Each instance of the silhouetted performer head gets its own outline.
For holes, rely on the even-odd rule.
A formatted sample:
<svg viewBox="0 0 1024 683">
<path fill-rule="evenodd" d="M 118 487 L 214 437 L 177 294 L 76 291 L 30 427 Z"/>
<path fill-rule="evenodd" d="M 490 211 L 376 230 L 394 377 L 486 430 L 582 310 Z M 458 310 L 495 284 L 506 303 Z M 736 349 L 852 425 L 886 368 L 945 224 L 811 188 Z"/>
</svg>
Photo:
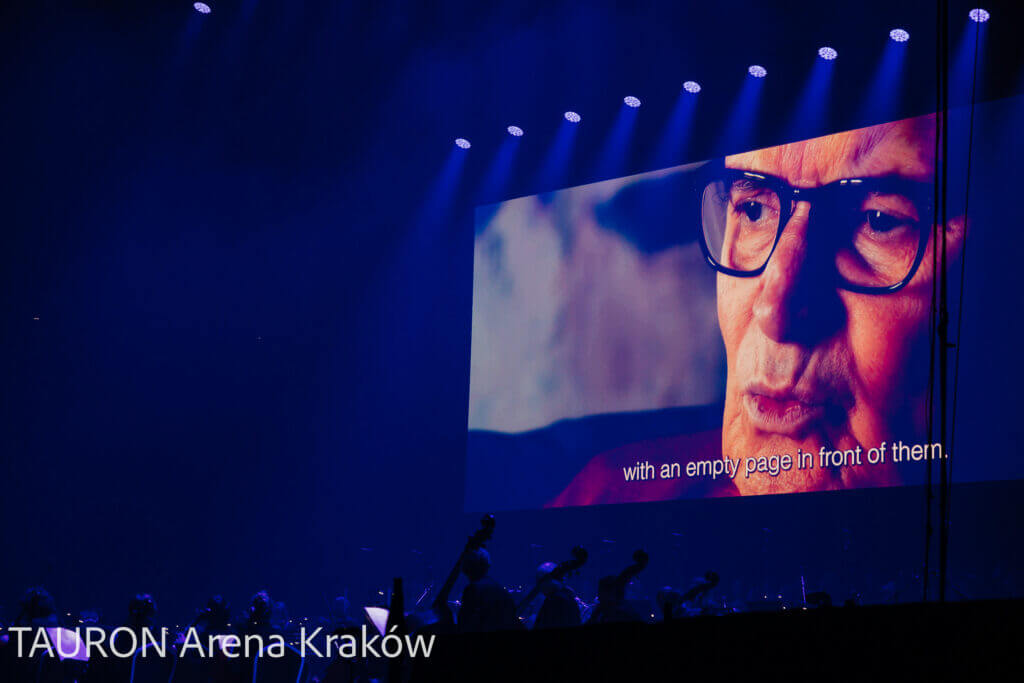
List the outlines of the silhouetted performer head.
<svg viewBox="0 0 1024 683">
<path fill-rule="evenodd" d="M 157 609 L 154 598 L 149 593 L 138 593 L 129 601 L 129 626 L 136 629 L 151 627 L 153 623 Z"/>
<path fill-rule="evenodd" d="M 55 603 L 52 597 L 46 589 L 40 586 L 28 588 L 21 601 L 19 617 L 15 621 L 15 625 L 44 626 L 58 626 Z"/>
<path fill-rule="evenodd" d="M 557 564 L 553 562 L 545 562 L 538 566 L 535 576 L 541 592 L 544 596 L 549 596 L 562 586 L 561 582 L 550 577 L 553 571 L 557 568 Z"/>
<path fill-rule="evenodd" d="M 462 571 L 466 576 L 469 581 L 474 582 L 478 581 L 488 574 L 491 562 L 489 554 L 484 548 L 478 548 L 469 551 L 464 555 L 462 563 Z"/>
<path fill-rule="evenodd" d="M 271 620 L 273 609 L 273 603 L 267 591 L 263 590 L 254 594 L 251 599 L 247 614 L 248 614 L 246 629 L 251 632 L 257 632 L 271 630 Z"/>
<path fill-rule="evenodd" d="M 226 600 L 220 595 L 215 595 L 210 597 L 207 602 L 205 610 L 208 616 L 208 621 L 211 625 L 215 623 L 219 625 L 222 624 L 226 626 L 230 617 L 230 609 Z"/>
<path fill-rule="evenodd" d="M 536 580 L 540 591 L 545 597 L 534 621 L 534 629 L 563 628 L 579 625 L 581 621 L 580 609 L 575 592 L 561 581 L 552 577 L 552 573 L 556 570 L 558 565 L 552 562 L 545 562 L 538 567 L 536 573 Z"/>
<path fill-rule="evenodd" d="M 683 595 L 677 590 L 669 586 L 665 586 L 656 593 L 656 602 L 664 620 L 668 621 L 675 617 L 678 609 L 682 602 Z"/>
<path fill-rule="evenodd" d="M 458 613 L 458 624 L 461 631 L 477 632 L 515 628 L 520 626 L 516 612 L 516 605 L 511 596 L 500 583 L 488 574 L 490 567 L 490 557 L 486 550 L 480 548 L 467 551 L 462 558 L 461 567 L 469 582 L 462 594 L 461 606 Z"/>
<path fill-rule="evenodd" d="M 211 635 L 225 634 L 229 631 L 230 607 L 226 600 L 220 595 L 213 595 L 208 600 L 204 609 L 200 611 L 194 623 L 195 627 L 204 634 Z"/>
<path fill-rule="evenodd" d="M 622 576 L 609 575 L 601 578 L 598 584 L 598 605 L 591 614 L 589 623 L 600 623 L 634 621 L 643 621 L 643 616 L 625 600 L 625 596 L 627 580 L 623 580 Z"/>
</svg>

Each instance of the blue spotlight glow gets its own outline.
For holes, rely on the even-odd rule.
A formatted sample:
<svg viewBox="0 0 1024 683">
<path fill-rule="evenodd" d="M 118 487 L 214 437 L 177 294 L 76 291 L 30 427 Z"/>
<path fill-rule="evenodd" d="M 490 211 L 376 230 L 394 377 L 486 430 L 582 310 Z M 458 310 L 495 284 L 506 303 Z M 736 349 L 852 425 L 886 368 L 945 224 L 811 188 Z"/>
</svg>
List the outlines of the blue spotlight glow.
<svg viewBox="0 0 1024 683">
<path fill-rule="evenodd" d="M 897 28 L 890 31 L 889 36 L 893 41 L 902 43 L 908 41 L 911 35 L 904 29 Z"/>
<path fill-rule="evenodd" d="M 409 249 L 413 255 L 424 248 L 424 241 L 433 244 L 431 240 L 436 239 L 438 232 L 448 225 L 447 221 L 451 214 L 465 165 L 469 157 L 464 148 L 450 147 L 439 174 L 434 181 L 419 209 L 412 234 L 401 249 Z M 460 139 L 468 145 L 468 141 Z"/>
<path fill-rule="evenodd" d="M 518 136 L 511 136 L 504 138 L 481 181 L 476 197 L 476 204 L 497 202 L 502 196 L 506 186 L 511 176 L 520 145 Z"/>
<path fill-rule="evenodd" d="M 760 71 L 748 70 L 749 75 L 741 77 L 741 87 L 734 101 L 730 112 L 723 126 L 721 136 L 715 148 L 721 154 L 726 154 L 749 150 L 758 130 L 758 123 L 760 119 L 760 103 L 765 84 L 763 67 L 755 65 Z M 686 98 L 695 103 L 698 98 Z"/>
<path fill-rule="evenodd" d="M 975 8 L 970 11 L 969 14 L 970 19 L 978 23 L 984 23 L 990 19 L 990 14 L 987 10 L 980 8 Z"/>
<path fill-rule="evenodd" d="M 537 176 L 537 187 L 545 191 L 564 186 L 572 158 L 575 138 L 579 130 L 578 122 L 581 118 L 578 113 L 570 111 L 565 113 L 564 120 L 560 123 L 554 140 L 546 154 Z M 575 121 L 569 114 L 575 115 Z"/>
<path fill-rule="evenodd" d="M 697 107 L 700 98 L 695 97 L 694 93 L 688 92 L 684 86 L 683 91 L 678 94 L 674 108 L 664 127 L 659 143 L 652 154 L 650 166 L 656 168 L 681 164 L 686 158 L 686 146 L 691 136 L 691 130 Z"/>
<path fill-rule="evenodd" d="M 695 81 L 686 81 L 683 85 L 683 90 L 689 93 L 694 94 L 698 93 L 702 90 L 700 84 Z"/>
<path fill-rule="evenodd" d="M 456 146 L 462 149 L 468 149 L 471 147 L 471 143 L 467 139 L 463 138 L 458 138 L 454 141 Z"/>
<path fill-rule="evenodd" d="M 982 21 L 964 22 L 956 53 L 951 53 L 949 79 L 949 102 L 952 107 L 969 105 L 974 98 L 975 83 L 985 71 L 984 63 L 986 54 L 985 45 L 987 29 Z"/>
<path fill-rule="evenodd" d="M 752 76 L 756 78 L 764 78 L 767 74 L 767 70 L 763 66 L 759 65 L 751 65 L 748 69 L 748 73 Z"/>
<path fill-rule="evenodd" d="M 833 48 L 826 46 L 818 49 L 818 55 L 823 59 L 831 61 L 837 58 L 838 52 Z"/>
<path fill-rule="evenodd" d="M 641 106 L 641 101 L 637 97 L 633 96 L 626 96 L 623 101 L 626 105 L 633 108 L 637 108 Z"/>
<path fill-rule="evenodd" d="M 829 96 L 834 69 L 832 59 L 823 54 L 820 59 L 814 60 L 810 74 L 797 101 L 792 121 L 784 139 L 790 140 L 802 140 L 823 134 L 827 128 Z"/>
<path fill-rule="evenodd" d="M 618 177 L 624 175 L 634 130 L 638 116 L 639 99 L 627 97 L 624 101 L 626 106 L 619 107 L 616 118 L 609 132 L 594 166 L 598 178 L 605 179 Z M 634 104 L 628 103 L 630 99 L 636 100 Z"/>
<path fill-rule="evenodd" d="M 210 14 L 212 10 L 210 6 L 203 2 L 196 2 L 192 5 L 196 11 L 202 14 Z"/>
<path fill-rule="evenodd" d="M 868 95 L 863 98 L 857 120 L 859 126 L 865 126 L 884 121 L 890 121 L 896 118 L 905 94 L 906 86 L 905 82 L 907 66 L 908 51 L 905 40 L 901 41 L 893 34 L 903 29 L 894 29 L 890 34 L 892 39 L 886 43 L 881 59 L 878 64 L 869 86 Z"/>
<path fill-rule="evenodd" d="M 509 134 L 515 137 L 520 137 L 524 135 L 523 129 L 519 127 L 514 125 L 510 125 L 507 129 Z"/>
</svg>

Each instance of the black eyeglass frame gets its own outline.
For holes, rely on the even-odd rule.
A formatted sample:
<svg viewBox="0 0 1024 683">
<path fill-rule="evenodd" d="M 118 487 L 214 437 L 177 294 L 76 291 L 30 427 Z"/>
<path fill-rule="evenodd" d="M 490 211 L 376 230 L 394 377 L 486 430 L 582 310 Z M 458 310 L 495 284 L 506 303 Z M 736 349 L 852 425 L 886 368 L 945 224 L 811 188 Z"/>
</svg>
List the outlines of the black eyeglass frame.
<svg viewBox="0 0 1024 683">
<path fill-rule="evenodd" d="M 757 277 L 764 272 L 793 213 L 793 208 L 798 201 L 813 201 L 813 197 L 836 187 L 855 187 L 866 190 L 888 184 L 892 176 L 853 178 L 844 178 L 815 188 L 795 188 L 780 177 L 746 170 L 726 168 L 722 159 L 705 166 L 700 172 L 697 189 L 700 194 L 699 211 L 699 241 L 704 258 L 714 270 L 735 277 Z M 711 253 L 704 230 L 704 193 L 712 182 L 726 181 L 728 187 L 734 179 L 748 178 L 757 182 L 776 193 L 780 201 L 780 213 L 775 240 L 763 264 L 755 270 L 739 270 L 728 267 L 718 262 Z M 845 290 L 868 295 L 882 295 L 896 292 L 906 286 L 917 273 L 927 248 L 933 221 L 931 193 L 921 191 L 920 196 L 924 198 L 919 204 L 925 215 L 919 217 L 916 221 L 920 234 L 916 255 L 907 275 L 900 281 L 892 285 L 882 286 L 857 285 L 838 277 L 839 286 Z M 932 188 L 932 183 L 923 183 L 901 178 L 906 184 Z"/>
</svg>

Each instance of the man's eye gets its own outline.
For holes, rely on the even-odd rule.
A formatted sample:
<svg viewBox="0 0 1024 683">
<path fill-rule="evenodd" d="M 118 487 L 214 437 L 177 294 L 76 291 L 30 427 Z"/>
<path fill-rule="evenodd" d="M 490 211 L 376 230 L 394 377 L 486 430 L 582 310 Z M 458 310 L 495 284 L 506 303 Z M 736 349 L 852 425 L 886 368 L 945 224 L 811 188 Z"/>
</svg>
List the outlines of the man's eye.
<svg viewBox="0 0 1024 683">
<path fill-rule="evenodd" d="M 865 213 L 868 225 L 872 231 L 880 233 L 886 233 L 901 225 L 905 224 L 907 220 L 893 216 L 877 210 L 870 210 Z"/>
<path fill-rule="evenodd" d="M 756 222 L 762 218 L 764 206 L 760 203 L 755 201 L 746 201 L 741 204 L 739 208 L 751 222 Z"/>
</svg>

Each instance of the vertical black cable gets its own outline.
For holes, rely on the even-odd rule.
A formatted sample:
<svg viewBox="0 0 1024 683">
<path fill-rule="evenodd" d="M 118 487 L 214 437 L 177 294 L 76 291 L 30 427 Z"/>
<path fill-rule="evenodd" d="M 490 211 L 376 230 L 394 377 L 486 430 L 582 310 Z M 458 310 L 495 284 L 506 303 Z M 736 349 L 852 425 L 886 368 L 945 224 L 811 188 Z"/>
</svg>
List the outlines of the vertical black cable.
<svg viewBox="0 0 1024 683">
<path fill-rule="evenodd" d="M 937 261 L 935 255 L 938 238 L 938 207 L 940 202 L 939 177 L 941 127 L 943 123 L 941 116 L 942 91 L 941 28 L 943 24 L 942 0 L 937 0 L 936 29 L 936 91 L 935 146 L 934 153 L 935 173 L 933 203 L 933 214 L 931 243 L 933 252 L 932 265 L 932 291 L 929 324 L 929 371 L 927 409 L 927 424 L 928 442 L 933 444 L 934 424 L 935 366 L 937 330 Z M 928 601 L 932 529 L 931 514 L 933 495 L 933 476 L 931 459 L 926 457 L 925 510 L 924 535 L 924 554 L 922 574 L 922 601 Z"/>
<path fill-rule="evenodd" d="M 975 21 L 975 40 L 972 71 L 972 81 L 969 120 L 963 220 L 963 233 L 960 258 L 959 305 L 957 316 L 954 362 L 952 408 L 949 451 L 946 455 L 945 465 L 949 473 L 949 489 L 946 493 L 945 503 L 947 518 L 947 523 L 944 533 L 948 534 L 948 509 L 950 505 L 952 474 L 952 454 L 955 449 L 956 424 L 958 397 L 959 363 L 962 343 L 962 326 L 964 302 L 966 251 L 969 226 L 969 198 L 973 151 L 973 139 L 976 97 L 977 73 L 981 23 Z"/>
<path fill-rule="evenodd" d="M 943 454 L 948 453 L 947 431 L 948 427 L 947 417 L 949 329 L 947 255 L 947 227 L 948 220 L 947 207 L 948 177 L 949 53 L 948 0 L 941 0 L 943 18 L 940 29 L 942 33 L 940 57 L 942 64 L 943 83 L 942 92 L 942 127 L 941 224 L 940 231 L 941 239 L 939 303 L 939 331 L 940 409 L 940 442 Z M 945 602 L 948 545 L 948 501 L 949 481 L 947 459 L 943 457 L 939 464 L 940 482 L 939 523 L 939 602 Z"/>
</svg>

